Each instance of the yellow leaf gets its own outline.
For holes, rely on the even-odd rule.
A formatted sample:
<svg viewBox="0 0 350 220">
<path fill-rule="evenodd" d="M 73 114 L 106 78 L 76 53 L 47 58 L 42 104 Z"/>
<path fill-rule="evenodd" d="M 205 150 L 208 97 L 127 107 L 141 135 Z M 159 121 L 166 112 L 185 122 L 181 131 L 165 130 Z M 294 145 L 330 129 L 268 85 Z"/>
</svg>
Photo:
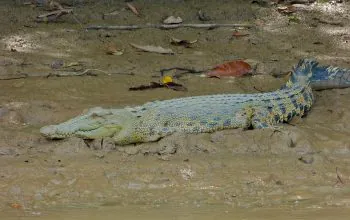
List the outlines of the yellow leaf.
<svg viewBox="0 0 350 220">
<path fill-rule="evenodd" d="M 165 84 L 173 82 L 173 78 L 170 76 L 164 76 L 162 79 L 162 83 Z"/>
</svg>

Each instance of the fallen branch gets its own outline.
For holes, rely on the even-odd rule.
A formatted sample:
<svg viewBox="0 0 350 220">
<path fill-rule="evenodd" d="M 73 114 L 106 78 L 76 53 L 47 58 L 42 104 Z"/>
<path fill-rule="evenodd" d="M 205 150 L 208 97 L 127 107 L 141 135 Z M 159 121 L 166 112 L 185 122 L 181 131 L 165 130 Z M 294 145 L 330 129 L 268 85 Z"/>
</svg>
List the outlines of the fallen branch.
<svg viewBox="0 0 350 220">
<path fill-rule="evenodd" d="M 55 21 L 60 17 L 64 15 L 72 13 L 74 11 L 71 9 L 63 9 L 63 8 L 61 9 L 47 13 L 37 16 L 35 21 L 38 22 L 51 22 Z"/>
<path fill-rule="evenodd" d="M 316 18 L 312 18 L 315 20 L 319 22 L 319 23 L 332 25 L 339 26 L 344 26 L 344 24 L 340 21 L 335 21 L 327 20 L 323 18 L 322 18 L 314 17 Z"/>
<path fill-rule="evenodd" d="M 336 184 L 340 183 L 344 185 L 343 179 L 342 181 L 340 174 L 339 176 L 338 167 L 336 167 L 336 170 L 337 180 Z"/>
<path fill-rule="evenodd" d="M 187 88 L 180 84 L 172 82 L 162 83 L 155 82 L 151 82 L 147 85 L 142 85 L 134 87 L 130 87 L 129 90 L 130 91 L 137 91 L 149 89 L 162 88 L 168 88 L 177 91 L 187 91 Z"/>
<path fill-rule="evenodd" d="M 138 9 L 130 3 L 126 3 L 127 7 L 137 16 L 140 17 L 141 16 Z"/>
<path fill-rule="evenodd" d="M 246 24 L 147 24 L 145 25 L 114 25 L 110 26 L 102 25 L 92 25 L 87 27 L 86 29 L 89 30 L 131 30 L 147 28 L 170 29 L 181 28 L 187 27 L 190 28 L 203 28 L 212 29 L 222 27 L 241 27 L 252 28 L 253 26 L 254 25 Z"/>
<path fill-rule="evenodd" d="M 35 21 L 38 22 L 54 22 L 60 17 L 67 14 L 71 14 L 74 20 L 83 28 L 82 24 L 76 16 L 74 15 L 73 10 L 72 8 L 65 8 L 60 4 L 58 2 L 52 1 L 49 3 L 53 5 L 52 6 L 57 8 L 59 10 L 57 10 L 47 13 L 37 16 Z"/>
<path fill-rule="evenodd" d="M 27 78 L 28 76 L 28 74 L 17 74 L 15 75 L 10 74 L 6 75 L 0 75 L 0 80 L 11 80 L 18 79 Z"/>
<path fill-rule="evenodd" d="M 98 74 L 91 71 L 98 71 L 106 74 L 110 74 L 106 72 L 98 69 L 87 69 L 82 72 L 66 71 L 59 71 L 52 73 L 50 73 L 45 77 L 48 78 L 53 76 L 58 77 L 76 76 L 85 76 L 83 75 L 92 76 L 98 76 Z"/>
<path fill-rule="evenodd" d="M 206 70 L 199 70 L 190 68 L 182 67 L 173 67 L 169 68 L 165 68 L 160 70 L 160 75 L 163 76 L 167 73 L 166 72 L 173 70 L 179 70 L 184 72 L 177 73 L 173 76 L 176 78 L 180 78 L 183 75 L 187 73 L 193 73 L 197 74 L 205 72 L 209 70 L 210 69 Z"/>
</svg>

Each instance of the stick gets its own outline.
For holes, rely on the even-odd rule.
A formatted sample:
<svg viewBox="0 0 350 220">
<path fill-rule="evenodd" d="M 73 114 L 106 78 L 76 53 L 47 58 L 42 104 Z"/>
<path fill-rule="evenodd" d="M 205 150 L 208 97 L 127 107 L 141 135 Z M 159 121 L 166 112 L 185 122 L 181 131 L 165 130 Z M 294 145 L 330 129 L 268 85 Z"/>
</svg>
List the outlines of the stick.
<svg viewBox="0 0 350 220">
<path fill-rule="evenodd" d="M 60 17 L 66 14 L 72 13 L 74 11 L 71 9 L 61 9 L 54 11 L 37 16 L 35 21 L 38 22 L 48 22 L 55 21 Z"/>
<path fill-rule="evenodd" d="M 212 29 L 220 27 L 241 27 L 252 28 L 253 26 L 254 25 L 246 24 L 147 24 L 145 25 L 114 25 L 110 26 L 102 25 L 92 25 L 87 27 L 86 29 L 89 30 L 102 30 L 100 29 L 107 30 L 131 30 L 147 28 L 169 29 L 181 28 L 185 27 L 194 28 L 203 28 Z"/>
<path fill-rule="evenodd" d="M 81 76 L 85 75 L 90 76 L 95 76 L 99 75 L 90 71 L 98 71 L 103 73 L 108 74 L 108 73 L 102 70 L 96 69 L 87 69 L 82 72 L 65 71 L 60 71 L 52 73 L 50 73 L 45 77 L 48 78 L 54 76 L 59 77 L 76 76 Z"/>
<path fill-rule="evenodd" d="M 199 70 L 190 68 L 182 67 L 173 67 L 169 68 L 165 68 L 160 70 L 160 75 L 163 76 L 166 74 L 164 73 L 172 70 L 178 70 L 183 71 L 185 72 L 175 74 L 174 77 L 178 78 L 182 75 L 186 73 L 202 73 L 208 70 Z"/>
<path fill-rule="evenodd" d="M 130 3 L 126 3 L 127 7 L 137 16 L 140 17 L 140 14 L 136 7 L 134 6 Z"/>
<path fill-rule="evenodd" d="M 345 184 L 344 183 L 340 176 L 338 172 L 338 167 L 336 167 L 337 183 Z"/>
<path fill-rule="evenodd" d="M 0 75 L 0 80 L 11 80 L 18 79 L 27 78 L 28 76 L 28 74 L 19 74 L 15 75 Z"/>
<path fill-rule="evenodd" d="M 79 20 L 73 13 L 73 9 L 71 8 L 63 8 L 63 6 L 57 2 L 53 1 L 51 1 L 51 5 L 52 4 L 58 8 L 58 10 L 54 11 L 44 14 L 37 16 L 36 21 L 39 22 L 48 22 L 55 21 L 60 17 L 66 14 L 71 14 L 73 18 L 80 26 L 83 30 L 83 26 L 82 24 Z"/>
</svg>

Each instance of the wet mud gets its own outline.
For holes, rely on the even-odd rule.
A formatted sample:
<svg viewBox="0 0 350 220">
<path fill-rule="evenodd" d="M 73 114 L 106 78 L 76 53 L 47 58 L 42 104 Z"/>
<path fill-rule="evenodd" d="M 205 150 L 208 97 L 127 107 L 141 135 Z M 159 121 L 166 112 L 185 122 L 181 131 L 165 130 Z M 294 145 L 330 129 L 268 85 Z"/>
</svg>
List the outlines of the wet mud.
<svg viewBox="0 0 350 220">
<path fill-rule="evenodd" d="M 225 93 L 253 93 L 276 90 L 284 83 L 286 77 L 272 77 L 290 71 L 300 58 L 313 57 L 322 63 L 350 68 L 350 4 L 346 2 L 341 4 L 319 3 L 308 5 L 295 5 L 299 9 L 292 15 L 282 15 L 275 6 L 266 7 L 245 1 L 131 1 L 143 14 L 139 18 L 126 8 L 124 1 L 82 1 L 56 1 L 72 5 L 79 23 L 71 16 L 67 15 L 52 23 L 35 23 L 32 18 L 47 11 L 42 7 L 31 7 L 20 1 L 3 1 L 0 6 L 1 48 L 0 65 L 0 219 L 40 218 L 45 219 L 113 219 L 117 216 L 126 219 L 233 219 L 294 219 L 299 218 L 346 219 L 350 211 L 350 89 L 315 91 L 316 102 L 307 116 L 282 125 L 278 129 L 248 130 L 237 129 L 195 135 L 175 134 L 164 138 L 157 142 L 118 147 L 109 139 L 88 141 L 75 138 L 51 141 L 41 136 L 38 130 L 44 125 L 60 123 L 94 106 L 119 108 L 138 105 L 150 101 L 197 95 Z M 176 81 L 186 86 L 189 91 L 175 91 L 165 88 L 143 91 L 128 91 L 129 87 L 160 80 L 160 69 L 177 66 L 202 70 L 236 58 L 244 59 L 256 68 L 254 76 L 221 79 L 201 77 L 197 74 L 185 74 Z M 87 31 L 80 27 L 92 24 L 134 24 L 159 23 L 169 15 L 181 16 L 186 23 L 201 23 L 196 15 L 200 8 L 213 19 L 212 23 L 242 23 L 254 25 L 251 29 L 219 28 L 213 30 L 181 28 L 172 30 L 144 29 L 129 31 Z M 175 50 L 174 56 L 141 52 L 130 46 L 129 43 L 160 46 Z M 191 49 L 170 45 L 169 36 L 197 41 Z M 56 67 L 66 63 L 65 75 L 88 70 L 94 74 L 77 76 L 58 76 Z M 112 44 L 124 50 L 123 55 L 119 56 L 106 54 L 106 47 Z M 232 31 L 247 32 L 248 36 L 232 38 Z"/>
</svg>

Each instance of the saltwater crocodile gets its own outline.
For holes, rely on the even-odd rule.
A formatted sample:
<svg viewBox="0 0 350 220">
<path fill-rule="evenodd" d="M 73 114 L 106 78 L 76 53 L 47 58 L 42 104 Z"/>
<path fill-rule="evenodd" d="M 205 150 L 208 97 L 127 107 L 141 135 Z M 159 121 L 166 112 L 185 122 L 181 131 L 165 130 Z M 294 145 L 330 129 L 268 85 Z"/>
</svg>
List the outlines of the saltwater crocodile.
<svg viewBox="0 0 350 220">
<path fill-rule="evenodd" d="M 93 108 L 86 113 L 60 124 L 43 127 L 40 131 L 45 136 L 52 139 L 59 139 L 74 136 L 86 139 L 92 139 L 110 137 L 119 145 L 155 141 L 174 132 L 194 133 L 211 132 L 219 130 L 237 128 L 265 128 L 274 127 L 279 123 L 290 121 L 295 116 L 304 116 L 310 109 L 314 101 L 311 84 L 317 88 L 337 88 L 350 86 L 350 70 L 329 66 L 319 66 L 315 60 L 303 59 L 295 67 L 287 83 L 280 89 L 273 92 L 250 94 L 227 94 L 198 96 L 150 102 L 140 106 L 117 109 L 103 109 L 99 107 Z"/>
</svg>

